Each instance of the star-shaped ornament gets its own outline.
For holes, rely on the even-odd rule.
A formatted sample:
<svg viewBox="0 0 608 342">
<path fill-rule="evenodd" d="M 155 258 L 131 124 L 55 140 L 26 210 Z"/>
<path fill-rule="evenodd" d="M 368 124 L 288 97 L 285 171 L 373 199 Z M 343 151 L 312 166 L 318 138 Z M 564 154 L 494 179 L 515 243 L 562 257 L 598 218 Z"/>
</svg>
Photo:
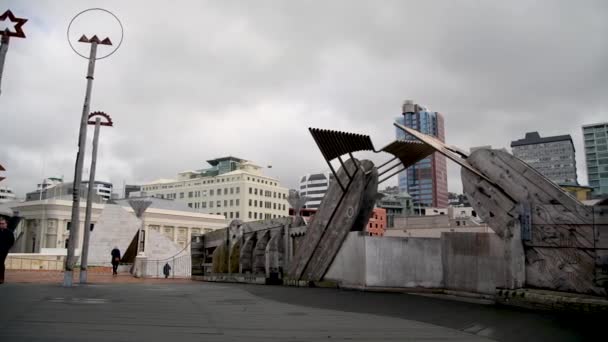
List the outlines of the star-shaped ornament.
<svg viewBox="0 0 608 342">
<path fill-rule="evenodd" d="M 15 17 L 11 11 L 7 9 L 0 17 L 0 21 L 4 21 L 7 19 L 14 24 L 14 31 L 10 31 L 8 28 L 4 31 L 0 31 L 0 37 L 5 35 L 11 37 L 26 38 L 25 34 L 22 29 L 22 27 L 29 19 Z"/>
</svg>

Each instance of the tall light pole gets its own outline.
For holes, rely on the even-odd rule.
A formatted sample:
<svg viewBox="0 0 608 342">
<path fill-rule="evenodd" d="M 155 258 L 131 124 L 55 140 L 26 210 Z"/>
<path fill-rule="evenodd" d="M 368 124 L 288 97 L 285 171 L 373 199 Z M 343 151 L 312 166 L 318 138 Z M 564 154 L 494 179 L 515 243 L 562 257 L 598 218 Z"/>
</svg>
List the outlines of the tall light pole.
<svg viewBox="0 0 608 342">
<path fill-rule="evenodd" d="M 78 14 L 73 18 L 68 26 L 67 32 L 68 42 L 74 51 L 80 56 L 88 59 L 87 82 L 83 107 L 80 124 L 78 144 L 78 151 L 76 157 L 73 187 L 72 192 L 73 200 L 71 218 L 71 228 L 69 233 L 68 248 L 64 271 L 64 280 L 63 285 L 71 288 L 73 279 L 73 270 L 76 262 L 75 251 L 79 238 L 80 208 L 80 190 L 82 178 L 82 171 L 85 154 L 87 127 L 94 74 L 96 60 L 107 57 L 114 53 L 122 43 L 122 25 L 116 16 L 112 13 L 106 10 L 98 8 L 84 10 Z M 78 42 L 91 44 L 88 58 L 81 54 L 74 48 L 70 39 L 70 29 L 75 19 L 86 12 L 99 10 L 108 13 L 114 17 L 120 25 L 121 29 L 121 35 L 120 42 L 117 47 L 108 54 L 101 57 L 97 57 L 97 49 L 98 45 L 112 46 L 111 40 L 107 37 L 101 40 L 95 35 L 89 39 L 83 34 L 78 41 Z M 88 229 L 88 226 L 83 229 Z"/>
<path fill-rule="evenodd" d="M 0 21 L 4 21 L 8 19 L 10 22 L 15 23 L 14 26 L 15 31 L 10 31 L 7 27 L 4 31 L 0 31 L 0 95 L 1 93 L 1 84 L 4 66 L 5 60 L 9 45 L 10 37 L 24 38 L 26 37 L 21 27 L 27 22 L 27 19 L 15 17 L 11 11 L 7 9 L 0 17 Z"/>
<path fill-rule="evenodd" d="M 83 284 L 87 283 L 87 276 L 88 256 L 90 233 L 91 218 L 92 202 L 94 189 L 96 169 L 97 154 L 99 135 L 100 126 L 104 126 L 113 127 L 113 122 L 110 116 L 102 112 L 94 112 L 89 115 L 88 125 L 95 125 L 90 172 L 88 187 L 87 199 L 85 213 L 85 221 L 83 235 L 83 240 L 81 256 L 80 279 L 80 283 Z M 93 117 L 96 121 L 92 121 Z M 101 121 L 103 117 L 104 122 Z"/>
</svg>

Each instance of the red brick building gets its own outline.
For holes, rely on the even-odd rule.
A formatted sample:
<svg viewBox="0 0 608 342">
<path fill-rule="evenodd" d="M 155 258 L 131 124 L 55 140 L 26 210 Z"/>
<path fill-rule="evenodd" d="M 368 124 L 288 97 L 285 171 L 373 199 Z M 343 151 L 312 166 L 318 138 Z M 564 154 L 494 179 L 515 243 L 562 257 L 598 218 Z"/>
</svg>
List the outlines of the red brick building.
<svg viewBox="0 0 608 342">
<path fill-rule="evenodd" d="M 369 235 L 374 236 L 383 236 L 385 231 L 387 219 L 386 210 L 382 208 L 374 208 L 372 215 L 367 225 L 366 231 Z"/>
</svg>

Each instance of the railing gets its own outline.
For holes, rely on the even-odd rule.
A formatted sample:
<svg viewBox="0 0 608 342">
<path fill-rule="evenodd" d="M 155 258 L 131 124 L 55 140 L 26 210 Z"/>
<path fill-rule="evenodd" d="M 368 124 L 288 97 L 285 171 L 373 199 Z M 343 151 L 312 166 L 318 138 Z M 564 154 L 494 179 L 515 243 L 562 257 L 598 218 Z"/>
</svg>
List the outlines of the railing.
<svg viewBox="0 0 608 342">
<path fill-rule="evenodd" d="M 135 267 L 139 269 L 140 276 L 151 278 L 162 278 L 166 277 L 175 278 L 190 278 L 192 274 L 192 267 L 190 251 L 191 243 L 188 243 L 184 248 L 174 255 L 170 257 L 162 259 L 142 259 Z M 165 267 L 167 264 L 169 268 L 167 274 L 165 274 Z"/>
<path fill-rule="evenodd" d="M 167 277 L 172 278 L 191 278 L 191 258 L 189 254 L 186 255 L 174 256 L 166 259 L 150 260 L 142 260 L 140 265 L 143 277 L 154 278 L 163 278 Z M 165 268 L 168 264 L 168 268 L 165 274 Z"/>
</svg>

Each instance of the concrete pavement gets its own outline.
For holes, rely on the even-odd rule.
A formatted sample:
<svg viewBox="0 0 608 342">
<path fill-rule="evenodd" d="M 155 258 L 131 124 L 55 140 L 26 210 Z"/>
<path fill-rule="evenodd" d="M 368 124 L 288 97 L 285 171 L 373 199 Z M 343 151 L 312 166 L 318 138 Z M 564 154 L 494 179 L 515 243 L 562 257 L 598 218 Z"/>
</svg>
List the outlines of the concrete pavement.
<svg viewBox="0 0 608 342">
<path fill-rule="evenodd" d="M 465 332 L 409 320 L 363 313 L 330 310 L 280 302 L 255 295 L 239 287 L 195 282 L 188 284 L 103 284 L 82 286 L 68 289 L 55 284 L 22 284 L 8 283 L 0 286 L 0 341 L 183 341 L 417 341 L 421 340 L 482 341 L 486 339 Z M 281 287 L 267 287 L 275 290 Z"/>
</svg>

